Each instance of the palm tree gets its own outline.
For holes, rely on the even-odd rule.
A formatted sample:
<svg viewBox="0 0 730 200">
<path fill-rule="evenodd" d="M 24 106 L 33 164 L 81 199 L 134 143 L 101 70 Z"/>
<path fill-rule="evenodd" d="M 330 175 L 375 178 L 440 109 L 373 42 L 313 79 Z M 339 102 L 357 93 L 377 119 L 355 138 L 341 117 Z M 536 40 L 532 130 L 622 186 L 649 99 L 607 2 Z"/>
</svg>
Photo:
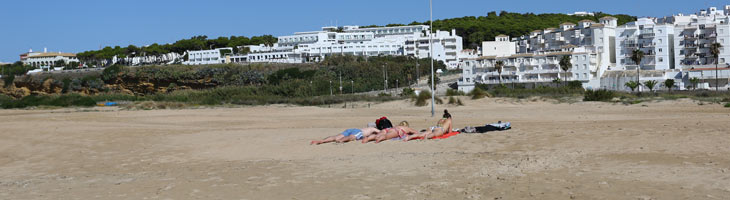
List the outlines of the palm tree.
<svg viewBox="0 0 730 200">
<path fill-rule="evenodd" d="M 665 79 L 664 86 L 668 88 L 670 94 L 671 92 L 671 91 L 675 84 L 675 80 L 673 79 L 667 79 L 666 81 Z"/>
<path fill-rule="evenodd" d="M 499 78 L 499 84 L 500 86 L 502 85 L 501 78 L 502 80 L 501 74 L 503 70 L 504 64 L 504 62 L 502 61 L 496 61 L 495 66 L 496 71 L 498 72 Z"/>
<path fill-rule="evenodd" d="M 564 56 L 560 59 L 559 64 L 561 68 L 564 72 L 565 77 L 564 78 L 564 83 L 567 79 L 567 71 L 571 69 L 572 65 L 571 61 L 571 57 L 569 56 Z M 565 86 L 565 83 L 564 84 Z"/>
<path fill-rule="evenodd" d="M 693 90 L 697 90 L 696 89 L 700 81 L 700 79 L 696 77 L 692 77 L 694 78 L 690 78 L 689 80 L 692 85 Z"/>
<path fill-rule="evenodd" d="M 719 43 L 715 42 L 710 45 L 710 54 L 714 57 L 716 66 L 716 77 L 715 75 L 716 83 L 716 91 L 719 91 L 719 87 L 718 68 L 719 60 L 720 48 L 722 48 L 722 45 Z"/>
<path fill-rule="evenodd" d="M 647 81 L 643 84 L 649 89 L 650 89 L 650 92 L 653 92 L 654 87 L 656 86 L 658 82 L 655 80 L 649 80 L 651 81 Z"/>
<path fill-rule="evenodd" d="M 630 81 L 625 83 L 625 86 L 629 87 L 632 91 L 633 93 L 640 85 L 640 83 L 634 81 Z"/>
<path fill-rule="evenodd" d="M 632 52 L 631 59 L 633 62 L 637 64 L 637 79 L 636 81 L 637 85 L 640 85 L 640 64 L 644 57 L 644 52 L 639 49 L 637 49 Z"/>
</svg>

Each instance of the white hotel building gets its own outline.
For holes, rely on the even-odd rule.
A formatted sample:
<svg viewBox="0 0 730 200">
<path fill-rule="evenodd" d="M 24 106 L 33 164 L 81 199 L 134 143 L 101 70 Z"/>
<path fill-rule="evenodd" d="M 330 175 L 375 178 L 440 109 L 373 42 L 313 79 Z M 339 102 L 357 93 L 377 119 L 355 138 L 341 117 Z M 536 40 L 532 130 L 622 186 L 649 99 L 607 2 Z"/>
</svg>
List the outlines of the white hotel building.
<svg viewBox="0 0 730 200">
<path fill-rule="evenodd" d="M 236 55 L 230 57 L 231 62 L 254 62 L 293 63 L 318 62 L 331 55 L 378 56 L 384 55 L 403 56 L 412 56 L 420 58 L 430 58 L 429 31 L 429 26 L 421 25 L 409 26 L 362 28 L 358 26 L 330 27 L 323 27 L 321 31 L 303 32 L 298 32 L 293 35 L 278 37 L 278 42 L 272 46 L 244 46 L 251 51 L 246 55 Z M 451 32 L 443 31 L 436 31 L 433 35 L 434 60 L 442 61 L 449 66 L 454 68 L 458 66 L 459 56 L 462 52 L 462 38 L 452 30 Z"/>
<path fill-rule="evenodd" d="M 54 65 L 58 61 L 63 61 L 67 64 L 71 62 L 79 62 L 79 61 L 75 54 L 71 53 L 55 52 L 47 52 L 47 49 L 44 49 L 44 52 L 34 52 L 31 48 L 28 52 L 20 55 L 20 60 L 23 64 L 43 68 L 48 68 Z"/>
<path fill-rule="evenodd" d="M 556 79 L 571 80 L 577 80 L 582 82 L 584 88 L 600 88 L 599 77 L 610 68 L 615 60 L 613 52 L 614 47 L 615 29 L 618 19 L 611 17 L 600 18 L 600 24 L 587 20 L 580 21 L 578 25 L 571 23 L 562 23 L 560 27 L 534 31 L 529 35 L 522 36 L 511 40 L 505 35 L 496 36 L 495 41 L 484 42 L 482 50 L 483 56 L 476 59 L 469 59 L 464 61 L 463 77 L 459 82 L 459 90 L 466 92 L 471 91 L 476 83 L 494 84 L 499 82 L 506 83 L 549 83 Z M 559 61 L 563 56 L 570 56 L 573 67 L 566 73 L 560 69 Z M 500 75 L 494 67 L 497 61 L 502 61 L 505 65 Z"/>
</svg>

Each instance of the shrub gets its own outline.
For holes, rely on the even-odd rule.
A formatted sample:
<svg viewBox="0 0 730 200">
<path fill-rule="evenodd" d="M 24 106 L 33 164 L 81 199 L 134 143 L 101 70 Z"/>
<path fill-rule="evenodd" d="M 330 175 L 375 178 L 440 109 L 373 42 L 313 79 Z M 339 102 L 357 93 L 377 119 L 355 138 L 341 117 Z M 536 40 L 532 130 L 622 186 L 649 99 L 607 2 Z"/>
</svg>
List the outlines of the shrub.
<svg viewBox="0 0 730 200">
<path fill-rule="evenodd" d="M 404 88 L 402 91 L 401 96 L 406 97 L 411 97 L 415 96 L 415 90 L 414 90 L 410 88 Z"/>
<path fill-rule="evenodd" d="M 462 101 L 458 98 L 456 98 L 452 96 L 448 98 L 448 104 L 453 105 L 462 106 L 464 105 Z"/>
<path fill-rule="evenodd" d="M 584 101 L 611 101 L 616 95 L 613 91 L 605 90 L 606 89 L 603 89 L 599 90 L 589 90 L 585 91 L 584 96 Z"/>
<path fill-rule="evenodd" d="M 14 75 L 2 75 L 4 76 L 3 81 L 4 79 L 4 86 L 7 88 L 11 86 L 13 84 L 15 77 Z"/>
<path fill-rule="evenodd" d="M 108 82 L 114 79 L 116 79 L 119 73 L 122 72 L 123 66 L 117 65 L 114 65 L 107 67 L 103 70 L 102 75 L 102 80 Z"/>
<path fill-rule="evenodd" d="M 2 94 L 0 94 L 0 106 L 4 106 L 3 105 L 13 101 L 13 98 L 9 96 Z"/>
<path fill-rule="evenodd" d="M 96 102 L 92 98 L 75 94 L 71 94 L 69 95 L 62 95 L 58 97 L 54 98 L 51 98 L 50 102 L 47 105 L 64 107 L 75 106 L 81 106 L 86 107 L 95 106 Z"/>
<path fill-rule="evenodd" d="M 730 108 L 730 103 L 726 103 L 724 106 L 724 107 L 729 108 Z"/>
<path fill-rule="evenodd" d="M 488 96 L 488 93 L 481 89 L 479 88 L 481 87 L 475 87 L 470 93 L 471 98 L 474 99 L 480 99 Z"/>
<path fill-rule="evenodd" d="M 62 91 L 62 93 L 68 93 L 69 91 L 72 80 L 68 78 L 66 78 L 62 80 L 63 84 Z"/>
<path fill-rule="evenodd" d="M 451 89 L 447 89 L 446 96 L 464 96 L 465 94 L 464 92 L 457 90 Z"/>
<path fill-rule="evenodd" d="M 431 93 L 429 91 L 423 90 L 425 91 L 421 91 L 417 97 L 416 95 L 415 105 L 418 106 L 424 106 L 428 105 L 428 101 L 429 101 L 431 97 Z"/>
<path fill-rule="evenodd" d="M 93 98 L 79 95 L 77 94 L 68 94 L 70 95 L 50 96 L 27 96 L 21 99 L 2 103 L 2 107 L 6 109 L 11 108 L 23 108 L 35 106 L 57 106 L 61 107 L 78 106 L 87 107 L 94 106 L 96 103 Z"/>
<path fill-rule="evenodd" d="M 581 89 L 582 87 L 582 82 L 578 81 L 569 81 L 567 85 L 568 88 L 573 89 Z"/>
</svg>

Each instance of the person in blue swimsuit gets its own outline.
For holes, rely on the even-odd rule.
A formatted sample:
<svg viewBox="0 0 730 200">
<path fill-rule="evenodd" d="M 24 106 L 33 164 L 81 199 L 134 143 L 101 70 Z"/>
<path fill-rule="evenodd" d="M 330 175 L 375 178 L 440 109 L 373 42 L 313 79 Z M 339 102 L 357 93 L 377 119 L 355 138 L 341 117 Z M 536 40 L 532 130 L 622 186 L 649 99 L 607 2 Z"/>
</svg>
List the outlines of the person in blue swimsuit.
<svg viewBox="0 0 730 200">
<path fill-rule="evenodd" d="M 326 139 L 310 141 L 310 144 L 316 144 L 316 145 L 333 142 L 341 143 L 345 143 L 350 141 L 359 140 L 369 137 L 371 135 L 379 134 L 382 131 L 373 127 L 367 127 L 369 128 L 357 129 L 348 129 L 339 134 L 325 138 Z"/>
</svg>

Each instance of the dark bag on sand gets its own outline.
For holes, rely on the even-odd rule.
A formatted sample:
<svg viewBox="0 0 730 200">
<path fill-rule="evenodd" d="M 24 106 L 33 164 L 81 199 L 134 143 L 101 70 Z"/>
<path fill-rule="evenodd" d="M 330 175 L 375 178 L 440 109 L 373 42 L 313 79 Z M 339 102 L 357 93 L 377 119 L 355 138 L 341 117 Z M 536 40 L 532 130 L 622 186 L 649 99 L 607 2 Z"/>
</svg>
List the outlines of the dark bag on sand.
<svg viewBox="0 0 730 200">
<path fill-rule="evenodd" d="M 376 123 L 376 128 L 380 130 L 386 129 L 388 128 L 392 128 L 393 126 L 390 120 L 385 117 L 380 117 L 382 118 L 377 119 L 375 123 Z"/>
</svg>

